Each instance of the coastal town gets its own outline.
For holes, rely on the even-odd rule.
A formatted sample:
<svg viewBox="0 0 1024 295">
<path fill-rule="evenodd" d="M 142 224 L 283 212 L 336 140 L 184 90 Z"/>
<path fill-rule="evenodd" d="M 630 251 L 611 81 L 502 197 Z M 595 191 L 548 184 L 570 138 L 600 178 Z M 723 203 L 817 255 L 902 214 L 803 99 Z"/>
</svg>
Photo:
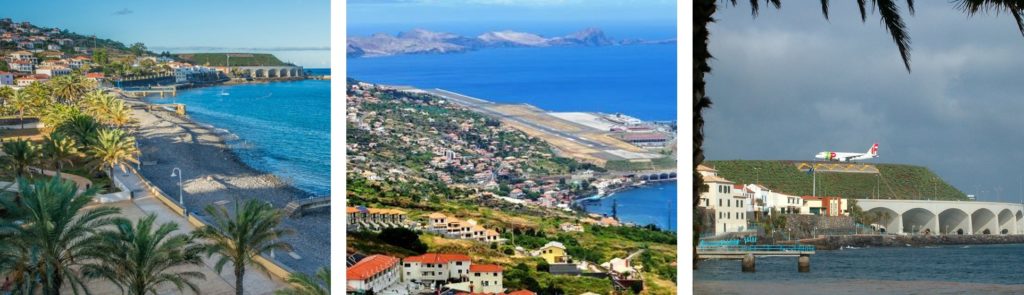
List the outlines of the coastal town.
<svg viewBox="0 0 1024 295">
<path fill-rule="evenodd" d="M 662 231 L 655 226 L 624 222 L 614 214 L 586 213 L 577 203 L 649 182 L 674 181 L 675 175 L 646 174 L 641 171 L 611 172 L 602 166 L 561 156 L 545 141 L 467 107 L 430 94 L 350 79 L 347 91 L 348 158 L 347 224 L 348 237 L 347 285 L 349 294 L 530 294 L 635 292 L 674 292 L 675 238 L 675 232 Z"/>
<path fill-rule="evenodd" d="M 0 292 L 54 294 L 88 292 L 106 294 L 130 290 L 134 293 L 238 293 L 329 289 L 330 218 L 324 204 L 329 197 L 313 198 L 273 174 L 251 168 L 234 154 L 223 131 L 191 120 L 185 105 L 161 103 L 160 98 L 177 96 L 179 90 L 209 86 L 330 78 L 326 75 L 312 75 L 300 66 L 278 60 L 274 55 L 253 53 L 201 53 L 179 54 L 151 52 L 143 43 L 126 44 L 5 18 L 0 19 L 0 114 L 0 136 L 3 140 L 0 176 L 5 187 L 0 204 L 0 276 L 5 277 Z M 149 269 L 145 277 L 123 278 L 97 273 L 121 271 L 120 265 L 143 265 L 130 259 L 157 259 L 161 267 Z M 134 243 L 150 242 L 159 249 L 150 256 L 125 257 Z M 58 241 L 32 238 L 49 236 L 45 224 L 67 224 Z M 55 253 L 37 253 L 40 245 L 57 242 Z M 235 226 L 260 227 L 243 233 L 226 232 Z M 239 217 L 247 214 L 259 217 L 239 226 Z M 125 243 L 102 239 L 124 234 Z M 40 274 L 43 269 L 56 272 L 58 277 Z M 70 259 L 50 257 L 75 252 Z"/>
</svg>

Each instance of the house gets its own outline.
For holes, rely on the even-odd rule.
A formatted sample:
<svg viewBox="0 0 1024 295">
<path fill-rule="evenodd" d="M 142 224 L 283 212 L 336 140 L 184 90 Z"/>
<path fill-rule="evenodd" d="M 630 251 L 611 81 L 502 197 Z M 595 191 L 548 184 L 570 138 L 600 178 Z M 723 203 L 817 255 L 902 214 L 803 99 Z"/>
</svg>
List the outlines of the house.
<svg viewBox="0 0 1024 295">
<path fill-rule="evenodd" d="M 715 218 L 714 233 L 737 232 L 746 230 L 747 221 L 746 217 L 747 213 L 745 203 L 749 202 L 749 195 L 745 196 L 742 191 L 734 191 L 735 186 L 734 183 L 717 175 L 717 171 L 712 168 L 703 165 L 699 165 L 697 170 L 702 176 L 704 184 L 701 190 L 698 206 L 714 210 Z"/>
<path fill-rule="evenodd" d="M 61 46 L 57 44 L 48 44 L 47 46 L 47 50 L 61 50 Z"/>
<path fill-rule="evenodd" d="M 501 241 L 500 234 L 496 231 L 492 229 L 489 229 L 485 231 L 484 236 L 484 240 L 482 241 L 489 242 L 499 242 Z"/>
<path fill-rule="evenodd" d="M 20 87 L 25 87 L 37 82 L 40 83 L 48 81 L 51 78 L 47 75 L 43 74 L 36 74 L 34 75 L 30 75 L 26 76 L 16 79 L 16 85 Z"/>
<path fill-rule="evenodd" d="M 814 196 L 802 196 L 801 199 L 802 199 L 801 214 L 806 215 L 823 215 L 823 210 L 821 198 Z"/>
<path fill-rule="evenodd" d="M 435 212 L 428 215 L 430 229 L 436 231 L 441 231 L 443 232 L 447 230 L 447 216 L 441 213 Z"/>
<path fill-rule="evenodd" d="M 32 52 L 23 50 L 21 51 L 16 51 L 8 54 L 8 61 L 27 61 L 34 65 L 39 61 Z"/>
<path fill-rule="evenodd" d="M 446 282 L 450 280 L 464 281 L 468 278 L 471 261 L 469 256 L 462 254 L 448 254 L 428 253 L 423 255 L 407 257 L 403 260 L 403 281 L 426 282 Z"/>
<path fill-rule="evenodd" d="M 366 292 L 379 293 L 384 289 L 398 282 L 400 278 L 399 259 L 397 258 L 384 255 L 371 255 L 348 267 L 346 271 L 347 287 L 360 292 Z"/>
<path fill-rule="evenodd" d="M 584 232 L 584 228 L 581 225 L 567 222 L 560 224 L 559 227 L 562 231 L 567 232 Z"/>
<path fill-rule="evenodd" d="M 10 69 L 15 71 L 28 73 L 32 73 L 34 69 L 34 63 L 24 60 L 16 60 L 8 62 L 8 64 Z"/>
<path fill-rule="evenodd" d="M 539 249 L 530 254 L 535 257 L 540 257 L 544 259 L 548 264 L 564 263 L 568 262 L 569 258 L 566 252 L 566 248 L 562 243 L 555 241 L 549 242 Z"/>
<path fill-rule="evenodd" d="M 621 274 L 627 274 L 636 272 L 636 269 L 631 266 L 629 260 L 624 259 L 616 257 L 607 262 L 601 264 L 601 266 L 614 272 Z"/>
<path fill-rule="evenodd" d="M 348 221 L 347 226 L 353 228 L 362 228 L 372 230 L 379 230 L 387 228 L 407 227 L 406 216 L 406 212 L 397 209 L 377 208 L 368 208 L 363 206 L 347 207 Z"/>
<path fill-rule="evenodd" d="M 15 82 L 13 73 L 8 72 L 0 71 L 0 86 L 11 86 L 15 85 Z"/>
<path fill-rule="evenodd" d="M 95 72 L 97 73 L 86 73 L 86 78 L 94 81 L 95 82 L 100 82 L 105 79 L 105 74 L 100 72 Z"/>
<path fill-rule="evenodd" d="M 479 292 L 480 293 L 500 293 L 504 291 L 503 284 L 503 271 L 502 266 L 490 264 L 484 264 L 478 265 L 474 264 L 469 267 L 469 277 L 471 293 Z"/>
<path fill-rule="evenodd" d="M 71 73 L 71 69 L 67 67 L 56 65 L 44 65 L 46 66 L 41 66 L 35 69 L 35 74 L 43 74 L 48 75 L 51 77 L 56 77 L 65 75 L 69 75 Z"/>
</svg>

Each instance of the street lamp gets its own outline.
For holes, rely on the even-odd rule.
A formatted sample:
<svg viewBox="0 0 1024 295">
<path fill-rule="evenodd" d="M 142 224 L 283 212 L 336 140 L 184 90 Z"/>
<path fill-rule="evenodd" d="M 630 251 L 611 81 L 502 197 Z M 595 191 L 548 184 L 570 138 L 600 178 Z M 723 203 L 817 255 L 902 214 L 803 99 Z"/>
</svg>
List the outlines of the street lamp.
<svg viewBox="0 0 1024 295">
<path fill-rule="evenodd" d="M 182 186 L 182 173 L 180 169 L 176 167 L 172 169 L 172 173 L 169 177 L 178 177 L 179 179 L 178 183 L 179 189 L 179 202 L 183 209 L 183 214 L 185 211 L 185 205 L 183 201 Z"/>
</svg>

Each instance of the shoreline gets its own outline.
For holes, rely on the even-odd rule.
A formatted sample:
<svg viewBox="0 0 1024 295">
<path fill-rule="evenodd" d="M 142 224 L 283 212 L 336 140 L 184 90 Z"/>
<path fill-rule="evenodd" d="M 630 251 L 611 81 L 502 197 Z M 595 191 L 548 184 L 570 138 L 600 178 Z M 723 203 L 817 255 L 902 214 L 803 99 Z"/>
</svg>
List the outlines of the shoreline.
<svg viewBox="0 0 1024 295">
<path fill-rule="evenodd" d="M 876 248 L 943 246 L 970 245 L 1024 244 L 1024 235 L 931 235 L 927 236 L 921 235 L 908 236 L 904 235 L 847 235 L 843 236 L 831 236 L 793 241 L 780 241 L 779 244 L 802 244 L 813 245 L 819 250 L 836 250 L 849 247 L 864 248 L 878 247 Z"/>
<path fill-rule="evenodd" d="M 605 215 L 604 213 L 596 212 L 591 212 L 585 208 L 589 207 L 585 204 L 589 203 L 594 204 L 590 206 L 598 206 L 601 201 L 607 198 L 613 197 L 613 193 L 618 193 L 647 188 L 655 187 L 661 185 L 671 185 L 672 181 L 659 181 L 657 182 L 648 182 L 642 185 L 637 186 L 629 185 L 627 189 L 618 190 L 611 194 L 595 199 L 591 199 L 587 201 L 583 201 L 583 199 L 574 200 L 571 207 L 578 207 L 578 212 L 586 215 L 591 214 L 598 214 Z M 637 222 L 622 219 L 621 217 L 616 219 L 621 223 L 629 223 L 639 227 L 641 227 L 653 224 L 657 226 L 662 231 L 670 231 L 674 232 L 677 230 L 670 230 L 661 226 L 656 223 L 641 224 Z M 672 198 L 677 198 L 673 194 Z M 676 185 L 678 188 L 678 184 L 676 181 Z M 675 228 L 678 229 L 678 224 Z"/>
<path fill-rule="evenodd" d="M 693 280 L 692 294 L 820 294 L 824 293 L 835 294 L 980 294 L 1018 294 L 1024 285 L 963 282 L 910 280 L 906 281 L 892 280 L 836 279 L 819 280 L 821 279 L 772 281 L 732 280 L 725 281 L 719 280 Z"/>
<path fill-rule="evenodd" d="M 237 202 L 256 199 L 266 201 L 276 208 L 284 208 L 288 202 L 315 195 L 300 189 L 271 173 L 256 169 L 245 163 L 228 143 L 233 139 L 228 137 L 229 133 L 215 126 L 161 111 L 146 111 L 135 109 L 132 117 L 139 121 L 139 131 L 136 135 L 142 155 L 139 160 L 143 163 L 140 174 L 173 198 L 178 187 L 178 179 L 168 177 L 172 168 L 181 168 L 183 177 L 181 188 L 185 206 L 190 212 L 202 214 L 201 208 L 211 205 L 224 205 L 230 208 Z M 292 255 L 277 255 L 276 260 L 297 271 L 312 274 L 320 267 L 329 265 L 330 253 L 329 214 L 312 213 L 300 218 L 285 218 L 282 222 L 282 227 L 291 229 L 296 233 L 283 239 L 291 244 L 297 257 Z M 147 105 L 152 104 L 143 98 L 135 101 Z"/>
</svg>

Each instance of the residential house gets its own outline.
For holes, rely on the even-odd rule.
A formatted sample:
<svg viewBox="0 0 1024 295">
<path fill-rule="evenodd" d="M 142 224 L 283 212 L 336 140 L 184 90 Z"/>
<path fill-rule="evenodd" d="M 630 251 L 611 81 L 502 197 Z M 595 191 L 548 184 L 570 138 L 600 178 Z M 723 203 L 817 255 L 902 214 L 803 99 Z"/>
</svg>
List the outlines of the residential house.
<svg viewBox="0 0 1024 295">
<path fill-rule="evenodd" d="M 40 83 L 48 81 L 51 78 L 47 75 L 43 74 L 36 74 L 32 75 L 29 75 L 16 79 L 16 85 L 20 87 L 25 87 L 37 82 Z"/>
<path fill-rule="evenodd" d="M 801 214 L 806 215 L 823 215 L 823 209 L 821 199 L 820 197 L 812 196 L 802 196 Z"/>
<path fill-rule="evenodd" d="M 504 291 L 503 284 L 503 271 L 502 266 L 490 264 L 483 264 L 479 265 L 475 264 L 469 266 L 469 277 L 471 293 L 500 293 Z"/>
<path fill-rule="evenodd" d="M 22 50 L 24 51 L 16 51 L 8 54 L 8 61 L 12 62 L 15 61 L 27 61 L 34 65 L 34 64 L 38 63 L 38 60 L 32 52 Z"/>
<path fill-rule="evenodd" d="M 27 73 L 32 73 L 34 69 L 34 63 L 24 60 L 16 60 L 8 62 L 8 64 L 10 69 L 14 71 L 22 72 Z"/>
<path fill-rule="evenodd" d="M 15 85 L 15 82 L 13 73 L 8 72 L 0 71 L 0 86 L 11 86 Z"/>
<path fill-rule="evenodd" d="M 347 225 L 350 229 L 355 229 L 360 228 L 372 230 L 380 230 L 386 228 L 407 227 L 406 212 L 397 209 L 379 208 L 368 208 L 363 206 L 347 207 L 348 220 Z"/>
<path fill-rule="evenodd" d="M 403 281 L 428 282 L 464 281 L 468 278 L 471 261 L 469 256 L 462 254 L 448 254 L 428 253 L 418 256 L 406 257 L 403 261 Z"/>
<path fill-rule="evenodd" d="M 384 289 L 398 282 L 400 278 L 399 259 L 397 258 L 384 255 L 372 255 L 363 259 L 351 266 L 347 267 L 346 273 L 347 287 L 354 290 L 365 293 L 371 292 L 375 294 L 379 293 Z"/>
<path fill-rule="evenodd" d="M 71 69 L 67 67 L 58 65 L 44 65 L 46 66 L 41 66 L 35 69 L 35 74 L 43 74 L 47 75 L 51 77 L 56 77 L 65 75 L 69 75 L 71 73 Z"/>
<path fill-rule="evenodd" d="M 717 175 L 717 171 L 712 168 L 702 165 L 698 165 L 698 171 L 702 176 L 704 184 L 701 190 L 698 206 L 713 209 L 715 222 L 714 229 L 714 233 L 737 232 L 746 230 L 747 226 L 747 212 L 745 204 L 750 202 L 751 195 L 745 195 L 742 186 L 737 186 L 732 182 Z M 741 189 L 735 190 L 736 186 Z"/>
<path fill-rule="evenodd" d="M 556 241 L 549 242 L 539 249 L 530 253 L 535 257 L 540 257 L 544 259 L 547 263 L 551 264 L 562 263 L 566 263 L 570 260 L 568 255 L 567 255 L 565 246 L 561 243 Z"/>
</svg>

